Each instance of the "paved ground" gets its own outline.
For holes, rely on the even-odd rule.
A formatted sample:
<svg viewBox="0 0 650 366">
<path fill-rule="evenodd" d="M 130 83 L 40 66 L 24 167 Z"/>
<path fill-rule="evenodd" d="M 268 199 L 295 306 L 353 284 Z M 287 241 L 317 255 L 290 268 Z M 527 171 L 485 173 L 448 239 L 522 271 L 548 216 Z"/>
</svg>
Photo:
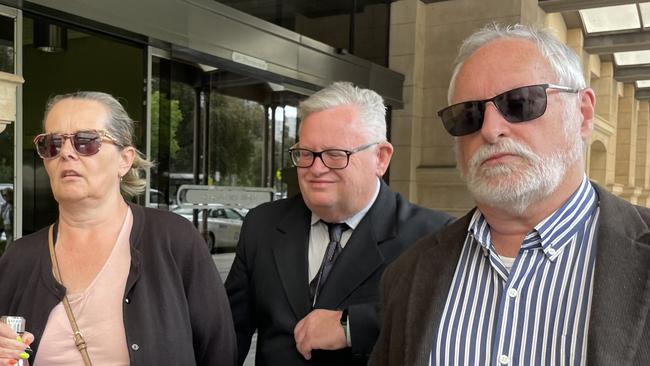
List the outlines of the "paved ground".
<svg viewBox="0 0 650 366">
<path fill-rule="evenodd" d="M 233 253 L 223 253 L 221 254 L 214 254 L 213 259 L 221 277 L 224 282 L 230 270 L 235 254 Z M 250 350 L 247 358 L 243 366 L 254 366 L 256 343 L 257 333 L 253 337 Z"/>
<path fill-rule="evenodd" d="M 216 254 L 212 255 L 213 259 L 221 277 L 224 282 L 230 270 L 233 261 L 236 253 L 223 253 L 221 254 Z"/>
</svg>

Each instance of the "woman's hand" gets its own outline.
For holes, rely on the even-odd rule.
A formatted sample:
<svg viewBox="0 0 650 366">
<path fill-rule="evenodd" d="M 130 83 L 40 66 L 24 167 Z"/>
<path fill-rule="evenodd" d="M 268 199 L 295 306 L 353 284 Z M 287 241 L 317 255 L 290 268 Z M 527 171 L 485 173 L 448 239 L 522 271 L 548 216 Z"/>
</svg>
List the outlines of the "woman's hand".
<svg viewBox="0 0 650 366">
<path fill-rule="evenodd" d="M 16 364 L 16 360 L 25 358 L 25 349 L 33 342 L 34 337 L 31 333 L 25 332 L 22 337 L 22 338 L 7 325 L 3 323 L 0 323 L 0 365 L 5 366 L 11 366 Z"/>
</svg>

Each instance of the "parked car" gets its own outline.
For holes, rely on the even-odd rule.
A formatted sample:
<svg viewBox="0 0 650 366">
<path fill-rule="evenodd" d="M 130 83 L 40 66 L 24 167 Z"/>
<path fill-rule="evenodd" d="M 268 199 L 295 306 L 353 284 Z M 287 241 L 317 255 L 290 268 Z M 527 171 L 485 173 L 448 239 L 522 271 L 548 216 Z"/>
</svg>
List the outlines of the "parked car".
<svg viewBox="0 0 650 366">
<path fill-rule="evenodd" d="M 219 251 L 233 250 L 237 245 L 244 216 L 247 210 L 227 207 L 216 207 L 208 209 L 207 233 L 206 240 L 209 249 L 212 254 Z M 177 207 L 171 211 L 191 221 L 193 220 L 193 208 Z M 203 210 L 199 210 L 198 220 L 199 230 L 202 228 Z"/>
<path fill-rule="evenodd" d="M 168 203 L 166 201 L 164 194 L 160 191 L 156 189 L 151 188 L 149 191 L 149 195 L 150 199 L 148 207 L 164 209 L 166 210 L 169 209 Z M 191 217 L 191 213 L 190 211 L 190 215 Z"/>
</svg>

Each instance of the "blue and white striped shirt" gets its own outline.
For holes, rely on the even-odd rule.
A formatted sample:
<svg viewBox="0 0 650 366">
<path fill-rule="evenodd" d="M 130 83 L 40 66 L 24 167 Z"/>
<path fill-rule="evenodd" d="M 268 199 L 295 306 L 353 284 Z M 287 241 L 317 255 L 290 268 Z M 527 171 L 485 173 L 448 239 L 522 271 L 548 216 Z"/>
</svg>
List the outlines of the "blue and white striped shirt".
<svg viewBox="0 0 650 366">
<path fill-rule="evenodd" d="M 526 235 L 510 272 L 506 269 L 491 241 L 489 225 L 478 209 L 472 218 L 446 302 L 439 329 L 434 336 L 430 365 L 586 365 L 587 338 L 596 248 L 596 232 L 599 210 L 596 192 L 586 177 L 565 204 L 537 225 Z"/>
</svg>

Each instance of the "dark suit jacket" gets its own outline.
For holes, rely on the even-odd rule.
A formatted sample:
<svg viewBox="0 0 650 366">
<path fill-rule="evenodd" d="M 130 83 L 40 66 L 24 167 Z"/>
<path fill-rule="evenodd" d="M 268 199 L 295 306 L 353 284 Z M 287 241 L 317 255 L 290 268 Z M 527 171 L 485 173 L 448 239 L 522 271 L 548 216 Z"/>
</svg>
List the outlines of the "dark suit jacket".
<svg viewBox="0 0 650 366">
<path fill-rule="evenodd" d="M 635 206 L 614 196 L 594 184 L 599 196 L 600 212 L 598 227 L 596 263 L 588 338 L 587 364 L 591 366 L 606 365 L 650 365 L 650 320 L 648 316 L 650 303 L 650 209 Z M 438 328 L 472 213 L 471 212 L 444 230 L 422 239 L 386 270 L 382 283 L 382 329 L 371 358 L 370 366 L 393 365 L 397 366 L 428 365 L 434 333 Z"/>
<path fill-rule="evenodd" d="M 382 182 L 378 198 L 352 234 L 346 246 L 339 256 L 315 306 L 326 309 L 348 309 L 351 328 L 352 347 L 344 350 L 312 352 L 312 360 L 307 362 L 296 349 L 293 332 L 295 325 L 311 311 L 308 284 L 308 249 L 311 213 L 300 196 L 261 205 L 248 213 L 243 224 L 234 262 L 226 283 L 238 339 L 239 363 L 243 363 L 248 352 L 254 330 L 258 330 L 256 365 L 338 365 L 365 364 L 379 332 L 377 307 L 379 299 L 379 281 L 384 268 L 419 238 L 440 228 L 451 220 L 448 215 L 413 205 L 391 190 Z"/>
</svg>

